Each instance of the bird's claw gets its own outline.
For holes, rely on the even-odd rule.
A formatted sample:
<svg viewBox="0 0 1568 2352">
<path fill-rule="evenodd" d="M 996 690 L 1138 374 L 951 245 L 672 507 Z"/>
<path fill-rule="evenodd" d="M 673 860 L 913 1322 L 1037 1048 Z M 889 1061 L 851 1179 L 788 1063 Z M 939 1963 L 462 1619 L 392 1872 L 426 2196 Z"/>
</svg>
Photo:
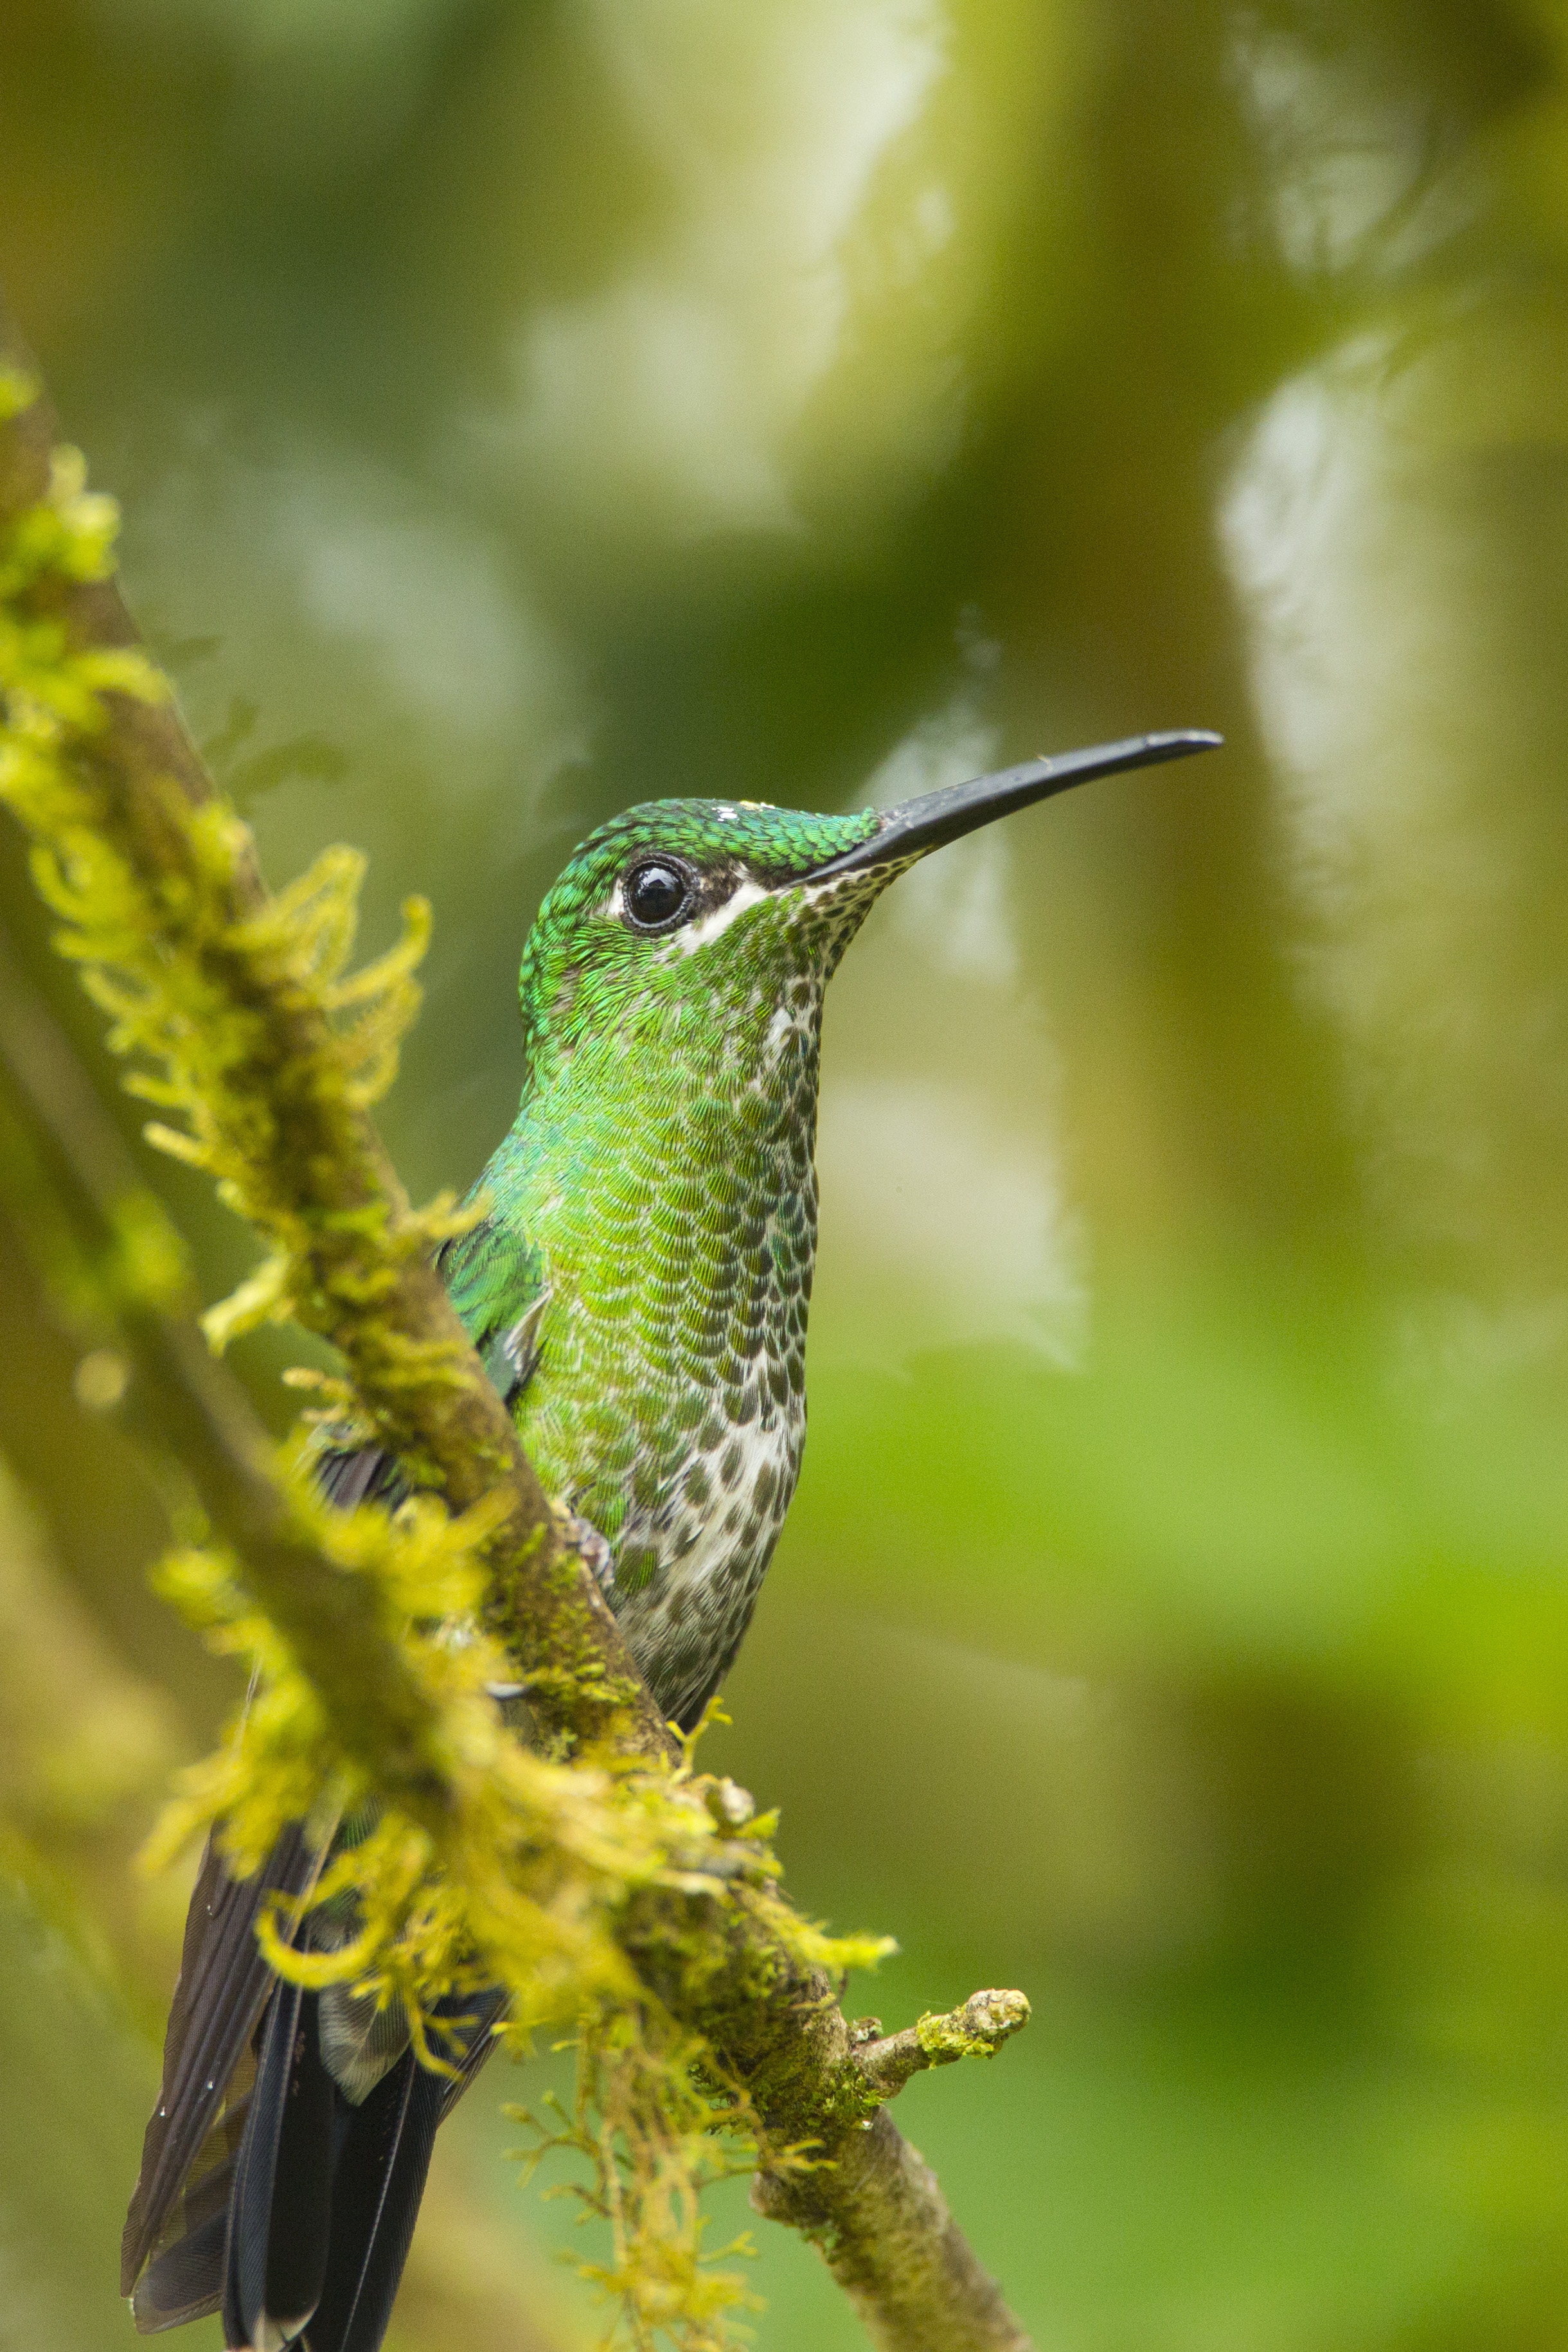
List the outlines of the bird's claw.
<svg viewBox="0 0 1568 2352">
<path fill-rule="evenodd" d="M 574 1513 L 563 1511 L 559 1517 L 564 1539 L 592 1573 L 606 1599 L 613 1601 L 615 1593 L 615 1570 L 613 1555 L 609 1543 L 588 1520 Z"/>
</svg>

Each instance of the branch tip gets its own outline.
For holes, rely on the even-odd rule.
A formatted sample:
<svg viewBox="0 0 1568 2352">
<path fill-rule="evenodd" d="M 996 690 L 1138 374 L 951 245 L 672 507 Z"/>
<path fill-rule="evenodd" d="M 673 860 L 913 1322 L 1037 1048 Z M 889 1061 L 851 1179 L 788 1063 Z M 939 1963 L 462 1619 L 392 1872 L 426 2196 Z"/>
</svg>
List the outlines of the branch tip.
<svg viewBox="0 0 1568 2352">
<path fill-rule="evenodd" d="M 1016 1990 L 987 1990 L 975 1992 L 961 2008 L 946 2013 L 926 2013 L 915 2025 L 884 2036 L 879 2018 L 861 2019 L 850 2031 L 855 2061 L 882 2099 L 893 2097 L 915 2073 L 972 2056 L 994 2057 L 1005 2041 L 1027 2024 L 1032 2011 L 1026 1996 Z"/>
</svg>

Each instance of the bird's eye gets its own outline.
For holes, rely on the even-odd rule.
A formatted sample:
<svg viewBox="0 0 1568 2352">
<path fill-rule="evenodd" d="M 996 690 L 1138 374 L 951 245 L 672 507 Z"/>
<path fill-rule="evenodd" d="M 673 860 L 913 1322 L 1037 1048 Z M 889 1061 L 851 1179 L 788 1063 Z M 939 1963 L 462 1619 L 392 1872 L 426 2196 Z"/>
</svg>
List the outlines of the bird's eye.
<svg viewBox="0 0 1568 2352">
<path fill-rule="evenodd" d="M 635 866 L 626 877 L 623 887 L 623 903 L 626 914 L 635 928 L 651 930 L 668 928 L 685 911 L 691 897 L 691 879 L 681 866 L 670 861 L 653 859 Z"/>
</svg>

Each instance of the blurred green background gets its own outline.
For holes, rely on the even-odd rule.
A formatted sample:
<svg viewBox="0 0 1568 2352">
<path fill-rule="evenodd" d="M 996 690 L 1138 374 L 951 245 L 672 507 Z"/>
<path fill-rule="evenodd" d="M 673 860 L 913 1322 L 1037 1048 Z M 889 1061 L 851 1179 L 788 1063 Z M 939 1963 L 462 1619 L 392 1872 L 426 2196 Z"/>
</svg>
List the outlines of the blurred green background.
<svg viewBox="0 0 1568 2352">
<path fill-rule="evenodd" d="M 1540 0 L 6 0 L 0 20 L 0 269 L 98 481 L 124 500 L 127 588 L 278 882 L 337 837 L 370 850 L 369 945 L 412 888 L 436 903 L 428 1002 L 384 1125 L 414 1191 L 467 1182 L 510 1118 L 519 1080 L 514 969 L 532 908 L 574 840 L 629 801 L 679 792 L 856 806 L 1045 751 L 1170 724 L 1222 727 L 1223 754 L 1092 788 L 950 850 L 898 886 L 835 983 L 826 1030 L 810 1448 L 799 1496 L 710 1758 L 781 1808 L 795 1895 L 839 1925 L 894 1931 L 903 1954 L 848 2000 L 900 2024 L 990 1983 L 1026 1989 L 1036 2020 L 997 2063 L 918 2080 L 899 2112 L 1039 2343 L 1068 2352 L 1536 2352 L 1568 2336 L 1568 5 Z M 144 1591 L 160 1513 L 118 1443 L 81 1412 L 13 1237 L 0 1233 L 0 2343 L 89 2352 L 132 2340 L 112 2280 L 184 1899 L 126 1868 L 163 1775 L 221 1720 L 230 1685 Z M 584 2344 L 593 2315 L 548 2259 L 567 2221 L 514 2185 L 492 2073 L 447 2133 L 392 2342 L 433 2352 Z M 851 2347 L 859 2332 L 808 2250 L 772 2230 L 755 2266 L 762 2352 Z M 216 1295 L 250 1246 L 193 1181 L 159 1167 Z M 5 837 L 0 912 L 101 1070 Z M 279 1423 L 284 1339 L 244 1364 Z"/>
</svg>

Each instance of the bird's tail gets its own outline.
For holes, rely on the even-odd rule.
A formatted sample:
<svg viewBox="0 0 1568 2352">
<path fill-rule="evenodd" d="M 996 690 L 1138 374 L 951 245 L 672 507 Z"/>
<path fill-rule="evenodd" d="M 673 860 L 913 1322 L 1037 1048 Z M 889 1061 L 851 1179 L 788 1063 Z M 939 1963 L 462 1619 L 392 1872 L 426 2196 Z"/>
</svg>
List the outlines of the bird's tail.
<svg viewBox="0 0 1568 2352">
<path fill-rule="evenodd" d="M 348 2100 L 321 2057 L 320 1996 L 297 1985 L 279 1983 L 263 2029 L 257 2078 L 237 2163 L 227 2234 L 223 2305 L 225 2340 L 232 2352 L 378 2352 L 403 2270 L 424 2189 L 437 2125 L 486 2053 L 500 2000 L 467 2004 L 458 2080 L 420 2066 L 410 2046 L 358 2105 Z"/>
</svg>

